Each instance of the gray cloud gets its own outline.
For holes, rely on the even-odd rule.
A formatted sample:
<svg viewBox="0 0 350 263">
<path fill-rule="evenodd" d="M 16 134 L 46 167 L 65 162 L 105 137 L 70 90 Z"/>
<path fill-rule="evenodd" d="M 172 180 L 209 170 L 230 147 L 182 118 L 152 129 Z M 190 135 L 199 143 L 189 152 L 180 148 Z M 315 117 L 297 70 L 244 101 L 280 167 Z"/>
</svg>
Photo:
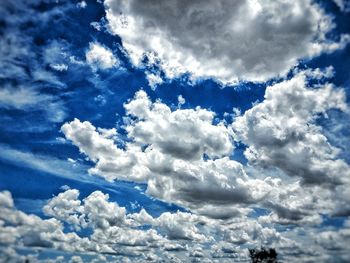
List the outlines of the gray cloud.
<svg viewBox="0 0 350 263">
<path fill-rule="evenodd" d="M 259 1 L 255 0 L 225 1 L 184 1 L 180 0 L 168 2 L 150 1 L 140 1 L 106 0 L 105 4 L 110 31 L 122 37 L 123 45 L 135 65 L 142 66 L 141 62 L 144 55 L 148 56 L 150 63 L 159 64 L 169 78 L 177 77 L 181 74 L 189 72 L 194 77 L 214 78 L 226 84 L 240 79 L 258 81 L 262 81 L 285 74 L 292 67 L 298 63 L 298 59 L 314 57 L 323 52 L 330 52 L 339 48 L 343 48 L 349 41 L 349 35 L 343 35 L 339 43 L 325 38 L 325 36 L 334 26 L 331 18 L 313 1 Z"/>
</svg>

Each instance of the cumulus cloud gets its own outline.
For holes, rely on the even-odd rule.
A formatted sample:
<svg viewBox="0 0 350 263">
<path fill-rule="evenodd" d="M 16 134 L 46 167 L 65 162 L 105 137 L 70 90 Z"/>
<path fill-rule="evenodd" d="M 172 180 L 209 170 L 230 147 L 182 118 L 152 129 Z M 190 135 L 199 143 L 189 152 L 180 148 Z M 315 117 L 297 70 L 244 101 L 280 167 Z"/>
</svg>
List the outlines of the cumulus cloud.
<svg viewBox="0 0 350 263">
<path fill-rule="evenodd" d="M 83 9 L 87 7 L 87 3 L 84 1 L 80 1 L 82 2 L 77 3 L 77 7 L 80 8 L 82 8 Z"/>
<path fill-rule="evenodd" d="M 75 120 L 69 123 L 65 123 L 61 128 L 67 139 L 71 140 L 75 145 L 79 147 L 80 151 L 88 156 L 92 161 L 96 163 L 95 167 L 89 170 L 90 173 L 100 175 L 109 180 L 113 180 L 117 178 L 127 180 L 140 181 L 144 181 L 146 176 L 144 171 L 136 166 L 137 160 L 137 155 L 142 151 L 139 149 L 131 149 L 126 152 L 116 146 L 113 139 L 103 136 L 107 133 L 97 130 L 90 122 L 82 122 L 76 118 Z"/>
<path fill-rule="evenodd" d="M 199 229 L 194 225 L 201 221 L 200 217 L 188 213 L 180 212 L 172 213 L 166 212 L 155 218 L 150 215 L 143 209 L 138 213 L 127 214 L 125 207 L 120 207 L 117 203 L 109 201 L 109 195 L 98 191 L 92 193 L 81 201 L 79 198 L 79 191 L 75 189 L 69 189 L 50 199 L 43 208 L 45 214 L 70 224 L 77 229 L 91 227 L 94 231 L 94 238 L 103 237 L 107 240 L 109 235 L 113 235 L 116 242 L 129 245 L 144 244 L 139 235 L 143 235 L 143 238 L 149 238 L 140 231 L 127 229 L 144 225 L 152 225 L 161 229 L 160 232 L 165 233 L 167 238 L 174 240 L 181 239 L 202 241 L 206 240 L 205 236 L 199 233 Z M 3 197 L 0 201 L 2 205 L 13 207 L 9 200 L 10 193 L 4 192 Z M 153 234 L 154 240 L 161 240 L 161 237 L 153 230 L 147 234 Z M 127 231 L 136 236 L 133 241 L 126 239 L 128 238 Z"/>
<path fill-rule="evenodd" d="M 224 83 L 234 82 L 240 79 L 256 81 L 262 81 L 285 74 L 290 68 L 297 64 L 299 59 L 314 57 L 323 52 L 331 52 L 339 48 L 343 48 L 349 41 L 349 35 L 342 35 L 338 43 L 326 38 L 326 34 L 334 28 L 332 18 L 328 15 L 313 1 L 265 1 L 251 0 L 230 2 L 226 1 L 207 2 L 203 1 L 170 1 L 172 2 L 105 0 L 106 15 L 111 33 L 119 35 L 122 39 L 123 45 L 135 65 L 141 66 L 146 54 L 149 64 L 155 64 L 163 70 L 168 78 L 173 78 L 188 72 L 194 77 L 214 78 Z"/>
<path fill-rule="evenodd" d="M 347 182 L 349 177 L 349 166 L 345 161 L 337 158 L 339 150 L 331 145 L 322 133 L 322 128 L 315 123 L 320 116 L 327 117 L 327 110 L 333 109 L 348 112 L 344 90 L 335 87 L 330 83 L 316 84 L 312 87 L 308 87 L 307 78 L 311 75 L 319 77 L 319 72 L 300 72 L 290 80 L 286 80 L 280 83 L 267 87 L 264 101 L 256 105 L 234 120 L 232 126 L 236 139 L 248 145 L 245 155 L 250 163 L 264 167 L 277 167 L 290 176 L 299 176 L 305 184 L 325 184 L 334 185 Z"/>
<path fill-rule="evenodd" d="M 125 253 L 130 253 L 127 248 L 130 246 L 134 247 L 134 252 L 138 250 L 137 247 L 146 247 L 138 253 L 133 254 L 141 257 L 144 251 L 151 251 L 150 247 L 168 250 L 186 250 L 181 245 L 176 243 L 179 240 L 195 240 L 198 242 L 202 242 L 210 240 L 195 225 L 202 221 L 199 217 L 189 213 L 179 212 L 171 214 L 167 212 L 156 218 L 152 217 L 143 209 L 138 213 L 127 214 L 125 207 L 120 207 L 117 203 L 109 201 L 109 195 L 98 191 L 92 193 L 81 201 L 79 198 L 79 191 L 75 189 L 69 189 L 53 198 L 44 206 L 43 210 L 47 216 L 51 216 L 58 220 L 68 223 L 73 229 L 90 228 L 92 233 L 88 242 L 92 244 L 100 244 L 92 250 L 99 252 L 117 253 L 120 249 L 120 246 L 125 246 L 126 250 Z M 0 195 L 0 200 L 9 199 L 10 195 L 7 191 Z M 147 225 L 151 225 L 156 229 L 143 230 L 135 228 Z M 2 206 L 6 206 L 8 202 L 1 202 Z M 118 247 L 113 246 L 118 243 Z"/>
<path fill-rule="evenodd" d="M 107 48 L 96 42 L 97 43 L 91 43 L 89 44 L 89 48 L 86 53 L 86 62 L 95 70 L 100 69 L 104 70 L 109 69 L 118 65 L 119 63 L 117 59 L 113 54 L 111 50 Z"/>
<path fill-rule="evenodd" d="M 150 72 L 146 73 L 146 78 L 150 87 L 154 90 L 157 86 L 163 83 L 163 81 L 159 74 L 149 73 Z"/>
<path fill-rule="evenodd" d="M 298 225 L 312 230 L 323 222 L 323 214 L 349 216 L 349 165 L 338 157 L 340 150 L 330 144 L 318 122 L 319 118 L 328 118 L 328 112 L 332 109 L 348 114 L 344 91 L 327 82 L 327 78 L 332 77 L 334 73 L 332 68 L 296 72 L 293 77 L 267 87 L 264 100 L 242 114 L 236 114 L 232 123 L 216 120 L 214 112 L 198 107 L 194 109 L 180 109 L 185 100 L 180 96 L 178 108 L 172 109 L 159 100 L 152 101 L 144 91 L 137 92 L 133 98 L 124 104 L 126 114 L 123 127 L 129 140 L 122 147 L 117 144 L 119 134 L 116 129 L 96 128 L 93 124 L 76 119 L 63 125 L 61 129 L 67 139 L 71 140 L 95 165 L 89 172 L 111 180 L 126 180 L 147 183 L 146 193 L 154 197 L 186 207 L 194 213 L 164 213 L 156 219 L 143 210 L 138 213 L 129 214 L 118 206 L 111 206 L 108 213 L 102 209 L 93 214 L 102 215 L 99 230 L 95 232 L 96 240 L 107 240 L 112 238 L 119 244 L 147 246 L 154 242 L 160 245 L 165 239 L 180 242 L 163 244 L 166 251 L 186 251 L 184 255 L 222 258 L 241 257 L 243 252 L 237 247 L 244 245 L 253 245 L 260 239 L 261 244 L 269 244 L 279 248 L 287 255 L 286 247 L 294 247 L 304 258 L 310 252 L 294 242 L 299 238 L 297 233 L 281 233 L 274 226 Z M 119 222 L 124 227 L 148 225 L 160 232 L 150 232 L 146 235 L 151 239 L 135 238 L 123 239 L 122 232 L 132 236 L 134 230 L 121 230 L 120 225 L 110 222 Z M 80 215 L 84 214 L 84 205 L 82 202 L 74 217 L 70 212 L 60 216 L 83 227 L 98 221 L 90 216 L 80 220 Z M 234 152 L 233 139 L 248 146 L 245 152 L 248 164 L 244 165 L 228 157 Z M 188 248 L 183 244 L 187 240 L 195 240 L 201 244 L 215 240 L 218 245 L 212 247 L 212 251 L 194 247 Z M 107 207 L 108 197 L 101 193 L 93 193 L 99 201 L 91 206 Z M 327 245 L 308 236 L 304 241 L 315 243 L 315 251 L 321 251 Z M 256 207 L 263 208 L 265 212 L 254 219 L 250 218 Z M 337 238 L 344 238 L 340 232 L 335 231 Z M 110 219 L 120 214 L 120 219 Z M 315 255 L 309 256 L 314 259 L 320 255 Z M 223 238 L 218 240 L 217 235 Z"/>
<path fill-rule="evenodd" d="M 59 250 L 75 252 L 84 252 L 91 251 L 97 253 L 111 253 L 118 254 L 119 248 L 113 248 L 110 241 L 113 240 L 112 244 L 119 243 L 126 245 L 134 245 L 134 246 L 154 243 L 165 239 L 158 235 L 155 230 L 143 231 L 129 228 L 121 221 L 115 219 L 120 218 L 125 219 L 125 214 L 119 215 L 113 215 L 118 210 L 125 211 L 125 208 L 120 208 L 116 203 L 108 202 L 108 196 L 98 191 L 93 193 L 83 200 L 83 206 L 78 198 L 79 192 L 74 189 L 70 189 L 49 201 L 44 208 L 46 214 L 54 217 L 47 219 L 42 219 L 34 215 L 28 215 L 18 210 L 12 205 L 13 201 L 9 192 L 0 192 L 0 212 L 1 210 L 0 223 L 1 234 L 0 242 L 4 245 L 15 245 L 22 244 L 29 246 L 54 248 Z M 75 232 L 68 232 L 63 230 L 63 222 L 67 222 L 72 229 L 78 224 L 82 227 L 89 227 L 93 233 L 87 237 L 81 237 Z M 70 220 L 73 218 L 78 218 L 79 215 L 84 221 Z"/>
<path fill-rule="evenodd" d="M 162 103 L 157 102 L 152 103 L 144 91 L 140 91 L 135 94 L 135 98 L 124 106 L 128 114 L 139 119 L 126 128 L 130 137 L 139 143 L 156 145 L 163 153 L 172 155 L 181 159 L 200 159 L 204 153 L 211 157 L 218 157 L 229 154 L 233 148 L 227 128 L 221 122 L 217 125 L 213 125 L 214 113 L 198 107 L 194 110 L 176 110 L 172 112 L 169 107 Z"/>
<path fill-rule="evenodd" d="M 198 107 L 194 109 L 177 109 L 173 111 L 166 105 L 158 101 L 153 103 L 144 91 L 138 91 L 134 98 L 124 105 L 128 116 L 124 127 L 130 140 L 126 145 L 125 149 L 118 148 L 113 139 L 108 138 L 89 122 L 82 122 L 77 119 L 69 123 L 64 124 L 61 129 L 67 138 L 71 141 L 96 164 L 89 172 L 104 177 L 109 180 L 119 179 L 146 182 L 148 186 L 147 193 L 155 197 L 168 201 L 184 205 L 205 213 L 205 207 L 212 209 L 210 205 L 247 204 L 256 202 L 264 197 L 274 187 L 275 182 L 268 177 L 263 180 L 251 178 L 246 174 L 241 164 L 228 158 L 233 149 L 230 132 L 227 126 L 223 121 L 213 125 L 214 113 Z M 235 214 L 239 213 L 240 208 L 225 210 Z"/>
<path fill-rule="evenodd" d="M 61 193 L 56 197 L 50 200 L 43 208 L 45 214 L 53 216 L 58 219 L 66 222 L 70 224 L 75 226 L 84 225 L 85 223 L 81 215 L 79 217 L 77 213 L 81 212 L 80 206 L 81 204 L 80 200 L 78 199 L 79 191 L 75 189 L 67 189 L 66 191 Z"/>
<path fill-rule="evenodd" d="M 89 252 L 92 262 L 125 261 L 129 257 L 133 257 L 133 262 L 171 260 L 181 262 L 187 261 L 193 257 L 203 257 L 209 260 L 235 258 L 241 261 L 247 258 L 246 247 L 255 247 L 262 244 L 275 247 L 280 251 L 284 251 L 285 246 L 298 252 L 297 260 L 304 260 L 309 248 L 314 252 L 312 259 L 318 258 L 318 252 L 325 250 L 324 256 L 330 255 L 335 248 L 343 258 L 348 257 L 347 243 L 349 239 L 349 225 L 347 221 L 342 230 L 330 229 L 324 230 L 305 225 L 307 229 L 278 232 L 273 222 L 262 222 L 266 216 L 260 216 L 261 220 L 245 217 L 239 217 L 224 221 L 205 217 L 186 212 L 164 213 L 157 217 L 153 217 L 143 209 L 135 213 L 130 213 L 117 203 L 109 200 L 109 195 L 98 191 L 93 192 L 83 199 L 80 199 L 80 192 L 75 189 L 69 189 L 48 200 L 43 210 L 48 218 L 42 219 L 34 215 L 27 214 L 16 209 L 10 192 L 6 191 L 0 192 L 0 243 L 9 247 L 6 251 L 0 251 L 10 259 L 21 259 L 15 249 L 18 244 L 43 248 L 49 248 L 69 252 Z M 81 237 L 79 232 L 80 228 L 90 229 Z M 63 261 L 63 257 L 56 257 L 57 262 Z M 78 255 L 70 260 L 79 261 Z M 305 236 L 305 231 L 315 234 Z M 63 225 L 67 223 L 68 229 L 64 229 Z M 38 257 L 33 254 L 32 259 Z"/>
<path fill-rule="evenodd" d="M 67 139 L 71 140 L 95 165 L 88 172 L 104 177 L 108 180 L 125 180 L 147 183 L 146 193 L 157 198 L 184 206 L 199 214 L 218 219 L 228 219 L 234 217 L 243 217 L 250 213 L 254 204 L 270 211 L 269 215 L 260 220 L 267 224 L 304 224 L 315 225 L 321 222 L 321 213 L 348 215 L 347 203 L 349 199 L 346 189 L 348 184 L 348 164 L 337 156 L 340 150 L 329 143 L 317 121 L 322 115 L 325 119 L 329 110 L 334 109 L 348 114 L 344 91 L 327 82 L 327 78 L 332 77 L 334 73 L 332 68 L 296 72 L 294 77 L 267 87 L 264 101 L 256 104 L 243 114 L 237 114 L 232 124 L 217 119 L 214 124 L 215 113 L 198 107 L 194 109 L 172 109 L 157 99 L 154 103 L 144 91 L 140 90 L 133 98 L 124 104 L 126 114 L 122 128 L 126 131 L 128 139 L 123 147 L 117 146 L 116 141 L 119 135 L 115 129 L 102 129 L 76 119 L 63 125 L 61 129 Z M 234 150 L 233 139 L 248 146 L 244 154 L 250 163 L 245 166 L 229 157 Z M 325 201 L 330 198 L 334 200 L 333 206 Z M 179 96 L 179 102 L 184 103 L 184 99 Z"/>
</svg>

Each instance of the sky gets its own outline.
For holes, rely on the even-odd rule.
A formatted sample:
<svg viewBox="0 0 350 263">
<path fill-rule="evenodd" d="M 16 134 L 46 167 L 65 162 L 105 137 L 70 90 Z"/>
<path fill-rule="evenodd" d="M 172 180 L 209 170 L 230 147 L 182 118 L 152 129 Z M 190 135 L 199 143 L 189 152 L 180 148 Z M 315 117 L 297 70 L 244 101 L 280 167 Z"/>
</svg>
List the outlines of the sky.
<svg viewBox="0 0 350 263">
<path fill-rule="evenodd" d="M 0 5 L 0 262 L 249 262 L 249 248 L 275 248 L 280 262 L 350 262 L 350 224 L 350 3 L 346 0 L 261 0 L 217 1 L 93 0 L 78 1 L 60 0 L 1 0 Z"/>
</svg>

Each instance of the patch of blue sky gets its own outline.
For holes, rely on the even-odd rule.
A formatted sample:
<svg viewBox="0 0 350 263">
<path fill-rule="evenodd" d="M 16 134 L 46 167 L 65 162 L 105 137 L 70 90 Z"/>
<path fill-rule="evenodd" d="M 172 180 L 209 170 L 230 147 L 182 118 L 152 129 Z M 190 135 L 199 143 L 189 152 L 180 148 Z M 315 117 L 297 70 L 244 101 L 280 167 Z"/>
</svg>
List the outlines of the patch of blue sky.
<svg viewBox="0 0 350 263">
<path fill-rule="evenodd" d="M 326 214 L 322 214 L 322 223 L 319 227 L 321 228 L 326 227 L 333 227 L 338 229 L 342 228 L 345 222 L 348 218 L 349 217 L 331 216 Z"/>
<path fill-rule="evenodd" d="M 261 216 L 265 216 L 269 214 L 270 214 L 271 211 L 267 209 L 258 207 L 253 207 L 251 212 L 249 213 L 249 217 L 253 218 L 257 218 Z"/>
<path fill-rule="evenodd" d="M 40 199 L 22 198 L 15 198 L 14 200 L 14 204 L 17 209 L 23 211 L 27 213 L 34 214 L 42 218 L 46 217 L 42 210 L 43 206 L 47 203 L 47 199 Z"/>
</svg>

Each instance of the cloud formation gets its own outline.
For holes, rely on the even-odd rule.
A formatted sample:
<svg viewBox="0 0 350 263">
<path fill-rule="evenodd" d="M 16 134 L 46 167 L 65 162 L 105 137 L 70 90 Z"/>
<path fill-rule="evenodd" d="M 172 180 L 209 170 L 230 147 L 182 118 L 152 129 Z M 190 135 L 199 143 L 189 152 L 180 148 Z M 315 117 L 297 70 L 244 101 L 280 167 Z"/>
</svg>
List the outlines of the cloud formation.
<svg viewBox="0 0 350 263">
<path fill-rule="evenodd" d="M 94 70 L 101 69 L 103 70 L 112 68 L 113 67 L 118 65 L 118 61 L 116 57 L 113 54 L 111 50 L 105 47 L 98 43 L 91 43 L 90 42 L 88 51 L 86 53 L 86 60 L 87 62 Z"/>
<path fill-rule="evenodd" d="M 344 90 L 335 88 L 331 83 L 316 84 L 312 87 L 308 87 L 307 78 L 311 76 L 316 77 L 322 77 L 319 71 L 313 72 L 300 72 L 294 77 L 267 88 L 264 101 L 256 105 L 235 120 L 232 125 L 236 139 L 248 145 L 245 155 L 249 162 L 265 167 L 277 167 L 288 175 L 301 177 L 305 184 L 338 184 L 348 182 L 350 174 L 349 166 L 345 161 L 337 158 L 339 150 L 331 145 L 322 133 L 322 128 L 317 125 L 317 119 L 322 115 L 327 117 L 327 111 L 333 109 L 348 112 Z"/>
<path fill-rule="evenodd" d="M 311 58 L 325 52 L 331 52 L 339 48 L 343 48 L 349 41 L 349 35 L 342 35 L 338 43 L 326 38 L 326 34 L 335 27 L 331 18 L 314 1 L 269 1 L 247 0 L 229 2 L 224 0 L 212 2 L 200 1 L 173 1 L 169 2 L 149 1 L 139 1 L 105 0 L 106 15 L 110 31 L 122 38 L 123 45 L 135 65 L 140 66 L 144 63 L 144 56 L 148 57 L 146 63 L 160 66 L 168 78 L 173 78 L 185 73 L 190 73 L 195 78 L 214 78 L 225 84 L 239 80 L 265 81 L 271 78 L 283 75 L 291 68 L 297 64 L 299 59 Z"/>
<path fill-rule="evenodd" d="M 349 48 L 334 53 L 349 43 L 346 1 L 323 2 L 308 0 L 287 1 L 283 0 L 193 1 L 114 0 L 79 2 L 47 0 L 2 0 L 0 7 L 0 137 L 4 142 L 0 146 L 0 234 L 0 262 L 168 262 L 242 262 L 248 259 L 248 248 L 266 246 L 276 248 L 283 262 L 349 262 L 350 208 L 349 125 L 347 59 Z M 239 85 L 221 90 L 222 85 L 237 81 Z M 307 69 L 321 65 L 334 65 L 324 69 Z M 206 79 L 213 79 L 189 85 L 191 81 Z M 59 137 L 58 124 L 65 139 Z M 43 185 L 44 181 L 52 182 L 51 186 Z M 268 81 L 264 83 L 253 83 L 249 81 Z"/>
<path fill-rule="evenodd" d="M 117 145 L 116 139 L 119 135 L 115 129 L 107 130 L 95 127 L 89 122 L 82 122 L 77 119 L 62 126 L 61 130 L 95 165 L 88 172 L 104 177 L 108 180 L 123 180 L 147 183 L 146 193 L 154 197 L 186 207 L 197 213 L 213 218 L 225 219 L 249 214 L 255 205 L 271 210 L 270 214 L 262 220 L 269 223 L 292 224 L 319 224 L 322 220 L 321 213 L 340 214 L 349 199 L 346 189 L 349 184 L 349 165 L 338 157 L 340 150 L 330 144 L 316 123 L 322 114 L 325 118 L 329 109 L 335 109 L 348 114 L 344 91 L 327 82 L 327 78 L 332 76 L 332 68 L 322 70 L 309 70 L 297 72 L 292 78 L 267 87 L 264 101 L 256 104 L 242 115 L 235 117 L 233 123 L 216 120 L 214 125 L 214 113 L 198 107 L 194 109 L 171 109 L 159 100 L 153 103 L 143 90 L 136 93 L 133 99 L 124 104 L 126 115 L 123 128 L 126 132 L 128 139 L 124 147 Z M 243 165 L 229 157 L 234 153 L 233 139 L 248 146 L 244 153 L 249 165 Z M 325 201 L 330 197 L 334 200 L 333 206 Z M 310 77 L 316 82 L 312 85 L 308 83 Z M 348 214 L 348 209 L 343 213 Z"/>
<path fill-rule="evenodd" d="M 166 105 L 158 101 L 153 103 L 144 91 L 138 91 L 134 98 L 124 105 L 127 115 L 124 127 L 130 140 L 123 149 L 118 147 L 113 139 L 107 136 L 108 132 L 97 129 L 89 122 L 82 122 L 77 119 L 69 123 L 64 124 L 61 129 L 67 138 L 71 141 L 97 165 L 88 171 L 110 180 L 118 179 L 148 183 L 147 193 L 160 199 L 179 204 L 195 209 L 199 209 L 208 215 L 212 209 L 211 205 L 246 204 L 257 202 L 265 196 L 277 182 L 268 177 L 262 180 L 249 177 L 245 172 L 242 164 L 228 158 L 233 149 L 230 131 L 224 122 L 213 123 L 215 113 L 201 108 L 191 109 L 177 109 L 173 111 Z M 226 217 L 230 213 L 235 214 L 246 210 L 242 208 L 227 209 Z"/>
<path fill-rule="evenodd" d="M 132 257 L 134 262 L 148 261 L 153 262 L 165 261 L 182 262 L 198 257 L 206 258 L 211 263 L 220 258 L 220 262 L 229 262 L 234 258 L 241 261 L 248 258 L 246 247 L 256 246 L 260 244 L 271 245 L 282 251 L 287 247 L 299 256 L 290 258 L 287 250 L 283 257 L 293 263 L 310 257 L 313 261 L 332 257 L 332 250 L 337 249 L 339 259 L 346 260 L 349 256 L 345 245 L 349 240 L 349 223 L 345 222 L 344 229 L 338 230 L 330 228 L 323 230 L 311 227 L 306 230 L 315 234 L 305 236 L 305 233 L 299 233 L 295 230 L 280 232 L 276 230 L 274 224 L 261 222 L 247 217 L 236 218 L 226 221 L 220 221 L 184 212 L 164 213 L 157 217 L 150 216 L 143 208 L 138 212 L 130 213 L 123 207 L 109 200 L 109 195 L 96 190 L 81 200 L 79 191 L 75 189 L 69 189 L 48 200 L 43 210 L 48 219 L 42 219 L 34 215 L 28 214 L 16 209 L 10 192 L 6 191 L 0 192 L 0 243 L 8 247 L 0 247 L 0 252 L 9 261 L 17 261 L 28 258 L 41 262 L 37 253 L 29 254 L 25 256 L 19 255 L 16 250 L 16 246 L 23 244 L 29 248 L 51 249 L 60 250 L 71 255 L 71 262 L 99 262 L 118 261 L 129 262 L 127 258 Z M 51 262 L 61 262 L 67 258 L 57 255 Z M 85 257 L 81 258 L 84 253 L 89 253 L 89 260 Z M 308 248 L 312 249 L 313 255 L 309 254 Z M 330 240 L 337 240 L 336 244 Z"/>
</svg>

